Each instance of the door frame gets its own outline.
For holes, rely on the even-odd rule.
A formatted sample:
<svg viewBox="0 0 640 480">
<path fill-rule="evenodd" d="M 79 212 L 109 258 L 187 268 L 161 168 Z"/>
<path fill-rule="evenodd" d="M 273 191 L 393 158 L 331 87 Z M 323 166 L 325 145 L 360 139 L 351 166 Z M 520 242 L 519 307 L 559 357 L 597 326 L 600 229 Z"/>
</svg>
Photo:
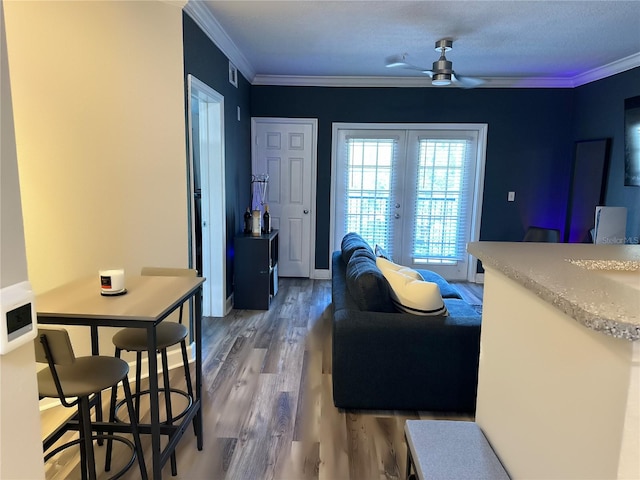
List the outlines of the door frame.
<svg viewBox="0 0 640 480">
<path fill-rule="evenodd" d="M 483 200 L 488 124 L 483 123 L 388 123 L 332 122 L 331 173 L 331 197 L 330 204 L 332 220 L 330 224 L 329 241 L 330 245 L 328 262 L 331 270 L 331 253 L 339 247 L 335 245 L 334 237 L 335 233 L 335 221 L 337 178 L 336 174 L 337 166 L 338 130 L 412 130 L 428 127 L 443 130 L 476 130 L 478 135 L 478 149 L 476 157 L 476 175 L 474 181 L 474 194 L 471 209 L 470 242 L 479 241 Z M 466 278 L 471 282 L 482 282 L 483 274 L 477 274 L 478 259 L 468 254 Z"/>
<path fill-rule="evenodd" d="M 224 103 L 225 97 L 189 73 L 188 78 L 188 108 L 189 178 L 188 182 L 189 192 L 190 223 L 189 260 L 190 269 L 196 267 L 196 236 L 194 186 L 194 158 L 192 100 L 194 96 L 198 96 L 200 106 L 206 105 L 208 118 L 218 127 L 211 133 L 215 140 L 212 147 L 199 154 L 201 179 L 202 265 L 202 275 L 208 279 L 203 286 L 203 299 L 202 304 L 203 316 L 224 316 L 229 312 L 226 288 L 226 228 L 208 228 L 212 225 L 226 226 L 225 161 Z"/>
<path fill-rule="evenodd" d="M 314 279 L 319 278 L 329 278 L 326 274 L 326 270 L 317 270 L 315 266 L 316 224 L 316 216 L 317 200 L 316 196 L 317 186 L 317 142 L 318 118 L 297 118 L 275 117 L 251 117 L 251 127 L 252 149 L 251 153 L 252 161 L 252 172 L 256 162 L 254 149 L 256 134 L 256 124 L 297 125 L 310 125 L 312 130 L 311 161 L 311 183 L 310 194 L 311 198 L 310 219 L 309 252 L 310 252 L 309 265 L 310 278 Z"/>
</svg>

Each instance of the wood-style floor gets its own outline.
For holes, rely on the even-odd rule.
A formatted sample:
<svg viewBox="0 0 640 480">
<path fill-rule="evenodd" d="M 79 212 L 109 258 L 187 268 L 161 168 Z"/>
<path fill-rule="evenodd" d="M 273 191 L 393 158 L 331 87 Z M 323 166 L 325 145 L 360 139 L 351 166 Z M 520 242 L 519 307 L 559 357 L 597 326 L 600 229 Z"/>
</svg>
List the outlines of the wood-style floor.
<svg viewBox="0 0 640 480">
<path fill-rule="evenodd" d="M 398 412 L 340 411 L 333 405 L 331 375 L 331 282 L 327 280 L 284 279 L 269 311 L 233 310 L 226 318 L 203 318 L 203 393 L 204 449 L 198 452 L 192 428 L 187 430 L 177 449 L 178 476 L 172 477 L 168 462 L 163 471 L 163 477 L 193 480 L 229 480 L 310 479 L 345 480 L 404 479 L 406 456 L 403 428 L 406 418 L 472 419 L 462 415 L 424 412 Z M 73 448 L 51 459 L 46 465 L 47 479 L 79 478 L 77 451 Z M 69 410 L 58 408 L 43 412 L 43 436 L 55 426 Z M 482 304 L 482 286 L 459 285 L 462 294 L 471 304 Z M 178 387 L 185 382 L 180 368 L 172 371 L 172 380 Z M 135 479 L 140 477 L 135 464 L 123 478 Z M 104 447 L 96 447 L 97 462 L 100 466 Z M 142 438 L 147 451 L 146 458 L 150 459 L 148 438 Z M 101 473 L 99 478 L 109 478 L 108 474 Z"/>
</svg>

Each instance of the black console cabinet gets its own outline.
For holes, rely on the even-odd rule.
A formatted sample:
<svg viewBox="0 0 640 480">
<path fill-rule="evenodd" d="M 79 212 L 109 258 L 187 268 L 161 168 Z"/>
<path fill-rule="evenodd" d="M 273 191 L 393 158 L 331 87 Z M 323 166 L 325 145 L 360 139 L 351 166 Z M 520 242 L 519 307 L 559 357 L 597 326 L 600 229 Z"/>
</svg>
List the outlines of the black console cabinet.
<svg viewBox="0 0 640 480">
<path fill-rule="evenodd" d="M 278 231 L 274 229 L 271 233 L 258 236 L 253 236 L 249 234 L 243 234 L 236 236 L 234 241 L 235 249 L 235 259 L 234 308 L 243 309 L 268 310 L 272 297 L 276 295 L 278 287 L 278 271 L 277 267 L 278 261 Z"/>
</svg>

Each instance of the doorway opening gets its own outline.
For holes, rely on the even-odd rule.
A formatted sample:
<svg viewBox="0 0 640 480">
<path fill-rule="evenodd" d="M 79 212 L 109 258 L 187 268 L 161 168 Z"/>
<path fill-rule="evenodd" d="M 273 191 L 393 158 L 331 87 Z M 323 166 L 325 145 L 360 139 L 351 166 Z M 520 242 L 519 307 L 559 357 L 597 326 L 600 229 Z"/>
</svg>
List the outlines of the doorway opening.
<svg viewBox="0 0 640 480">
<path fill-rule="evenodd" d="M 202 310 L 204 316 L 223 316 L 228 312 L 226 289 L 226 254 L 225 181 L 224 112 L 224 97 L 194 76 L 188 75 L 189 166 L 189 193 L 191 201 L 189 267 L 197 269 L 199 273 L 208 279 L 203 286 Z"/>
</svg>

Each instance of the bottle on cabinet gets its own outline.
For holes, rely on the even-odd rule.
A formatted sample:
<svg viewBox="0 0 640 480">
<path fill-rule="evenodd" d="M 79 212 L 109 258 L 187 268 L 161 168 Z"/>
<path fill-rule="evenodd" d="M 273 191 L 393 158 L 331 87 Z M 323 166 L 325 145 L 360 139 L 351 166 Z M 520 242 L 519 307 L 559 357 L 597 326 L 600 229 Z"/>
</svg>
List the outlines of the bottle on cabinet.
<svg viewBox="0 0 640 480">
<path fill-rule="evenodd" d="M 267 234 L 271 232 L 271 221 L 269 212 L 269 208 L 268 204 L 264 204 L 265 211 L 263 215 L 263 222 L 262 231 Z"/>
<path fill-rule="evenodd" d="M 260 211 L 258 210 L 253 210 L 252 215 L 252 222 L 251 235 L 259 237 L 261 234 L 261 230 Z"/>
<path fill-rule="evenodd" d="M 251 233 L 252 229 L 252 216 L 250 210 L 250 208 L 247 208 L 245 213 L 244 214 L 244 233 L 247 234 Z"/>
</svg>

